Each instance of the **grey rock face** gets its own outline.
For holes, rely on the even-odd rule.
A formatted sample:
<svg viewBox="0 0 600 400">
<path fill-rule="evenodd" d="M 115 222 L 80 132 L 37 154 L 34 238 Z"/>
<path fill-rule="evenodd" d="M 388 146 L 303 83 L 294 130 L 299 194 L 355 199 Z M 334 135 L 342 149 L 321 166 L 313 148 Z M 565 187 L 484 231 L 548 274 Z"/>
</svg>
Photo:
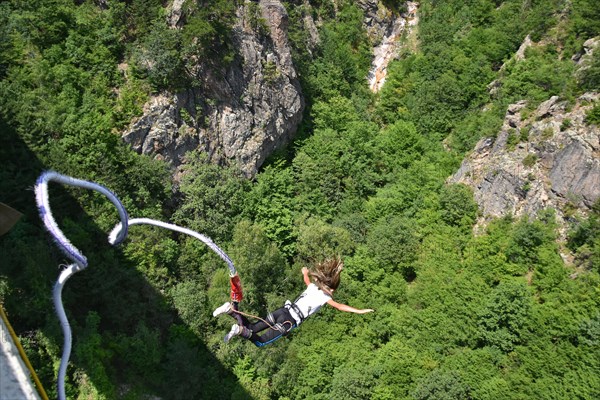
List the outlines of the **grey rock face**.
<svg viewBox="0 0 600 400">
<path fill-rule="evenodd" d="M 370 38 L 374 45 L 372 65 L 367 78 L 372 91 L 376 92 L 380 90 L 384 83 L 387 75 L 387 68 L 390 61 L 398 57 L 402 46 L 401 38 L 405 35 L 412 31 L 414 27 L 418 24 L 417 11 L 419 3 L 413 2 L 406 2 L 406 12 L 396 16 L 391 10 L 386 9 L 384 5 L 377 0 L 359 0 L 358 5 L 363 11 L 365 15 L 364 25 Z"/>
<path fill-rule="evenodd" d="M 567 102 L 560 102 L 556 96 L 539 105 L 531 115 L 523 116 L 524 101 L 508 107 L 503 127 L 496 138 L 484 138 L 479 141 L 471 155 L 464 160 L 460 168 L 448 181 L 455 183 L 464 183 L 474 188 L 474 195 L 482 213 L 481 224 L 490 218 L 511 215 L 520 216 L 524 215 L 535 216 L 541 209 L 550 207 L 556 210 L 559 223 L 568 218 L 574 207 L 585 213 L 600 196 L 600 128 L 585 123 L 585 114 L 600 98 L 600 93 L 586 93 L 569 109 Z"/>
<path fill-rule="evenodd" d="M 260 13 L 258 17 L 250 15 L 250 7 L 246 5 L 239 8 L 233 36 L 234 46 L 240 56 L 228 66 L 217 69 L 207 67 L 200 59 L 196 73 L 202 82 L 199 88 L 192 88 L 177 94 L 164 93 L 151 99 L 145 107 L 143 116 L 133 122 L 122 137 L 138 152 L 166 160 L 176 168 L 185 162 L 184 153 L 198 148 L 208 153 L 211 160 L 220 163 L 237 163 L 247 176 L 253 176 L 264 161 L 274 150 L 286 144 L 292 139 L 301 120 L 304 107 L 304 101 L 295 69 L 292 62 L 287 36 L 287 13 L 279 0 L 261 0 L 258 4 Z M 170 23 L 174 26 L 179 23 L 179 12 L 175 8 L 170 16 Z"/>
</svg>

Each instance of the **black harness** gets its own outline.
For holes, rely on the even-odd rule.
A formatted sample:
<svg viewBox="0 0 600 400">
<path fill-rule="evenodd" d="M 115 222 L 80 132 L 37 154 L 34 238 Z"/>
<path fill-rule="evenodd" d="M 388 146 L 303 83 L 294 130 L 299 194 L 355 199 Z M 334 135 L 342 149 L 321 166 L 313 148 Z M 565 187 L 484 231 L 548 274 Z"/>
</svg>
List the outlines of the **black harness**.
<svg viewBox="0 0 600 400">
<path fill-rule="evenodd" d="M 302 323 L 306 318 L 300 309 L 294 301 L 293 303 L 288 301 L 289 302 L 286 302 L 285 306 L 288 310 L 292 309 L 295 313 L 300 319 L 300 323 Z"/>
</svg>

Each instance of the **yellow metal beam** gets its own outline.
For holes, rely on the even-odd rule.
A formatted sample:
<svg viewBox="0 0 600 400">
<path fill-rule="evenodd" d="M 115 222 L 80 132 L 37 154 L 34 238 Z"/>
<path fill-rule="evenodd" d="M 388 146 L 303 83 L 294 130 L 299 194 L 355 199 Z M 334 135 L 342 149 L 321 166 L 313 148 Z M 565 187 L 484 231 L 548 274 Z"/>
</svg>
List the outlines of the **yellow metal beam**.
<svg viewBox="0 0 600 400">
<path fill-rule="evenodd" d="M 7 317 L 5 311 L 0 303 L 0 316 L 5 324 L 14 343 L 18 350 L 19 354 L 29 371 L 37 389 L 38 393 L 43 400 L 49 400 L 49 399 L 40 381 L 23 349 L 17 336 L 14 330 L 10 324 Z"/>
</svg>

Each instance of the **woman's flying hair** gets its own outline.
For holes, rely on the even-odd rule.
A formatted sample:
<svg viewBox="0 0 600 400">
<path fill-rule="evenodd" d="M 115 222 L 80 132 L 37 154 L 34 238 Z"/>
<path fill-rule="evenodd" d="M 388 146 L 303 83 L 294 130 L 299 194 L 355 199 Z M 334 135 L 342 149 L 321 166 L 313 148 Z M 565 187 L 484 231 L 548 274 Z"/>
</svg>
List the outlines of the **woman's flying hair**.
<svg viewBox="0 0 600 400">
<path fill-rule="evenodd" d="M 328 259 L 315 263 L 314 268 L 309 271 L 309 274 L 319 288 L 326 291 L 335 290 L 338 288 L 340 281 L 340 277 L 344 264 L 340 256 L 336 256 L 336 257 Z"/>
</svg>

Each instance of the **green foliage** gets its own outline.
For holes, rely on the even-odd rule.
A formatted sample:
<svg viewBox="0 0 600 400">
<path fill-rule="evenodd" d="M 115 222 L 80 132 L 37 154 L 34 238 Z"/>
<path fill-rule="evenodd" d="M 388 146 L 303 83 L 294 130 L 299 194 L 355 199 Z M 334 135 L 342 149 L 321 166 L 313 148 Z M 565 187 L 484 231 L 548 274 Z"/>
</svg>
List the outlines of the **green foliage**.
<svg viewBox="0 0 600 400">
<path fill-rule="evenodd" d="M 464 383 L 460 374 L 455 371 L 446 371 L 433 370 L 426 378 L 421 381 L 414 394 L 414 398 L 421 400 L 429 399 L 436 400 L 455 400 L 469 398 L 471 397 L 471 390 L 469 386 Z"/>
<path fill-rule="evenodd" d="M 310 98 L 330 98 L 340 95 L 348 98 L 356 91 L 366 93 L 363 84 L 363 80 L 367 73 L 370 62 L 370 56 L 366 38 L 362 25 L 362 12 L 354 3 L 343 1 L 337 11 L 335 19 L 324 24 L 320 31 L 320 42 L 318 50 L 320 57 L 310 64 L 306 80 L 307 94 Z"/>
<path fill-rule="evenodd" d="M 74 353 L 74 358 L 81 363 L 86 372 L 85 373 L 93 383 L 88 383 L 91 387 L 81 390 L 85 393 L 86 389 L 90 391 L 87 395 L 91 395 L 100 399 L 107 399 L 114 398 L 114 388 L 111 383 L 107 369 L 107 365 L 109 365 L 112 354 L 102 342 L 103 338 L 98 331 L 100 320 L 98 313 L 90 312 L 86 319 L 86 324 L 83 330 L 78 337 L 78 344 Z"/>
<path fill-rule="evenodd" d="M 380 152 L 381 168 L 385 171 L 394 171 L 399 167 L 406 168 L 415 161 L 421 158 L 427 146 L 424 138 L 418 133 L 414 124 L 400 120 L 390 125 L 381 131 L 375 138 L 375 144 Z"/>
<path fill-rule="evenodd" d="M 500 107 L 491 107 L 493 109 L 482 112 L 473 112 L 466 115 L 464 119 L 457 124 L 455 129 L 450 137 L 452 146 L 458 153 L 463 153 L 472 149 L 480 138 L 485 137 L 495 137 L 500 130 L 503 120 L 504 108 L 500 114 Z"/>
<path fill-rule="evenodd" d="M 209 2 L 201 1 L 189 1 L 187 10 L 188 14 L 183 29 L 182 45 L 184 54 L 181 55 L 184 60 L 209 56 L 208 63 L 217 66 L 229 63 L 233 60 L 234 54 L 231 43 L 230 34 L 234 20 L 237 1 L 213 1 Z M 193 66 L 193 62 L 188 62 L 185 64 L 189 67 Z"/>
<path fill-rule="evenodd" d="M 181 325 L 175 325 L 170 329 L 165 358 L 162 365 L 162 374 L 168 383 L 164 388 L 168 399 L 175 399 L 189 396 L 196 397 L 200 397 L 205 390 L 202 386 L 197 384 L 197 379 L 203 377 L 202 356 L 199 347 L 199 343 L 192 338 Z M 190 375 L 197 378 L 193 380 L 189 379 Z"/>
<path fill-rule="evenodd" d="M 358 199 L 363 198 L 374 191 L 374 182 L 377 178 L 373 161 L 377 151 L 372 144 L 376 128 L 375 124 L 360 121 L 361 116 L 350 100 L 337 96 L 326 102 L 320 102 L 314 105 L 314 119 L 315 129 L 314 134 L 306 140 L 294 159 L 293 168 L 297 181 L 296 188 L 301 195 L 300 201 L 302 208 L 309 210 L 312 214 L 329 219 L 336 207 L 353 202 Z"/>
<path fill-rule="evenodd" d="M 219 67 L 232 61 L 234 56 L 229 37 L 235 11 L 235 2 L 227 1 L 210 2 L 194 1 L 189 1 L 183 9 L 185 23 L 182 29 L 175 29 L 167 25 L 164 18 L 154 17 L 150 13 L 140 16 L 145 20 L 139 22 L 146 31 L 138 39 L 137 45 L 133 49 L 133 70 L 136 74 L 146 78 L 157 91 L 165 89 L 179 90 L 190 84 L 195 85 L 200 83 L 194 72 L 195 64 L 199 58 L 204 58 L 208 67 Z M 152 2 L 152 0 L 138 0 L 133 3 L 131 7 L 136 15 L 140 10 L 136 7 L 142 7 L 143 2 Z"/>
<path fill-rule="evenodd" d="M 132 42 L 147 35 L 151 31 L 153 23 L 160 18 L 161 10 L 161 0 L 131 0 L 126 8 L 119 10 L 118 16 L 120 17 L 116 24 L 125 27 L 125 34 L 128 40 Z M 112 3 L 111 8 L 116 7 Z"/>
<path fill-rule="evenodd" d="M 538 160 L 538 156 L 534 153 L 530 153 L 522 160 L 522 164 L 526 167 L 530 167 L 529 168 L 534 166 Z"/>
<path fill-rule="evenodd" d="M 271 392 L 272 390 L 266 377 L 257 377 L 256 367 L 252 365 L 252 361 L 248 357 L 240 358 L 234 367 L 234 373 L 238 378 L 242 387 L 246 390 L 232 393 L 232 399 L 242 399 L 247 398 L 248 395 L 251 395 L 253 399 L 262 400 L 267 400 L 271 398 Z"/>
<path fill-rule="evenodd" d="M 594 107 L 587 111 L 586 114 L 585 122 L 589 125 L 600 125 L 600 104 L 595 104 Z"/>
<path fill-rule="evenodd" d="M 512 233 L 512 237 L 507 247 L 506 252 L 509 260 L 518 263 L 528 265 L 535 264 L 538 260 L 538 256 L 537 252 L 540 247 L 554 238 L 553 225 L 547 225 L 544 221 L 538 220 L 531 222 L 526 220 L 522 220 L 515 225 Z"/>
<path fill-rule="evenodd" d="M 496 347 L 507 353 L 513 350 L 516 345 L 520 345 L 526 340 L 528 331 L 528 321 L 532 307 L 532 303 L 527 288 L 521 282 L 501 282 L 492 292 L 488 297 L 487 301 L 479 317 L 480 333 L 481 344 L 485 346 L 491 346 Z"/>
<path fill-rule="evenodd" d="M 406 279 L 410 279 L 414 272 L 411 263 L 415 260 L 418 246 L 418 241 L 414 228 L 409 219 L 401 217 L 390 217 L 383 218 L 373 225 L 370 234 L 367 239 L 367 245 L 373 257 L 381 266 L 385 270 L 392 271 L 394 270 L 402 272 Z"/>
<path fill-rule="evenodd" d="M 355 245 L 348 231 L 340 227 L 334 227 L 318 219 L 310 218 L 300 226 L 297 241 L 297 254 L 299 258 L 306 260 L 322 260 L 337 254 L 347 256 L 353 253 Z"/>
<path fill-rule="evenodd" d="M 170 87 L 181 87 L 183 84 L 182 78 L 185 78 L 185 63 L 182 56 L 183 46 L 182 42 L 181 31 L 169 28 L 162 22 L 156 22 L 148 35 L 144 37 L 144 41 L 134 56 L 135 70 L 144 73 L 152 85 L 158 90 L 164 89 Z"/>
<path fill-rule="evenodd" d="M 159 367 L 163 353 L 161 346 L 160 332 L 156 329 L 153 329 L 146 326 L 145 322 L 140 321 L 135 328 L 135 333 L 131 336 L 120 335 L 117 345 L 116 351 L 123 359 L 127 360 L 128 367 L 125 372 L 127 377 L 133 380 L 145 380 L 149 383 L 156 379 L 160 376 Z"/>
<path fill-rule="evenodd" d="M 147 101 L 149 91 L 148 85 L 143 81 L 134 79 L 130 79 L 122 87 L 118 98 L 115 113 L 115 124 L 118 128 L 122 128 L 134 118 L 142 113 L 143 104 Z"/>
<path fill-rule="evenodd" d="M 289 273 L 287 264 L 281 252 L 268 238 L 261 227 L 246 220 L 242 220 L 236 226 L 233 233 L 231 256 L 236 265 L 243 274 L 245 301 L 250 309 L 264 311 L 270 299 L 266 298 L 268 293 L 283 290 L 279 285 Z M 279 304 L 268 304 L 279 308 Z"/>
<path fill-rule="evenodd" d="M 354 399 L 361 399 L 370 398 L 375 384 L 375 378 L 371 367 L 366 365 L 365 365 L 350 369 L 345 369 L 334 374 L 330 394 L 333 398 Z"/>
<path fill-rule="evenodd" d="M 210 307 L 208 303 L 204 285 L 196 281 L 188 280 L 176 284 L 171 290 L 171 295 L 174 307 L 176 308 L 181 319 L 194 333 L 200 334 L 209 321 L 210 315 L 209 313 Z"/>
<path fill-rule="evenodd" d="M 550 47 L 542 48 L 528 48 L 525 53 L 525 59 L 520 61 L 508 63 L 505 72 L 505 77 L 502 81 L 502 86 L 500 90 L 501 95 L 506 101 L 513 102 L 522 99 L 530 99 L 535 102 L 541 102 L 553 95 L 559 95 L 563 93 L 568 93 L 569 89 L 568 85 L 572 82 L 573 67 L 571 63 L 560 59 L 554 50 Z"/>
<path fill-rule="evenodd" d="M 600 202 L 596 202 L 588 218 L 577 222 L 570 231 L 568 237 L 567 245 L 570 250 L 575 252 L 577 264 L 586 268 L 600 271 Z"/>
<path fill-rule="evenodd" d="M 176 223 L 204 233 L 216 240 L 230 239 L 239 214 L 243 210 L 246 193 L 248 189 L 248 183 L 239 169 L 234 166 L 228 167 L 223 167 L 210 163 L 206 154 L 198 152 L 188 153 L 187 162 L 184 169 L 180 186 L 182 204 L 173 217 Z"/>
<path fill-rule="evenodd" d="M 295 252 L 295 239 L 297 235 L 297 231 L 294 225 L 294 203 L 292 199 L 295 192 L 295 186 L 293 172 L 281 163 L 276 163 L 265 168 L 258 177 L 249 194 L 245 212 L 262 225 L 268 238 L 275 242 L 286 257 L 291 257 Z"/>
<path fill-rule="evenodd" d="M 309 261 L 340 252 L 346 263 L 336 301 L 377 311 L 364 315 L 340 313 L 327 306 L 284 339 L 262 350 L 238 339 L 224 345 L 221 338 L 232 322 L 226 315 L 214 320 L 209 313 L 228 299 L 229 279 L 223 261 L 198 241 L 152 228 L 133 227 L 125 244 L 115 250 L 103 244 L 117 217 L 113 206 L 101 196 L 82 191 L 52 187 L 52 201 L 61 226 L 90 259 L 90 267 L 66 286 L 64 297 L 76 338 L 66 387 L 70 398 L 346 398 L 403 399 L 426 398 L 597 398 L 600 239 L 597 207 L 585 218 L 574 219 L 565 248 L 559 248 L 553 214 L 543 211 L 534 219 L 500 218 L 471 234 L 478 210 L 469 187 L 445 183 L 462 159 L 481 137 L 494 137 L 499 131 L 509 102 L 525 99 L 533 106 L 555 94 L 565 97 L 596 87 L 597 57 L 576 77 L 570 56 L 580 51 L 583 41 L 598 34 L 596 4 L 590 0 L 563 1 L 422 1 L 419 7 L 418 53 L 405 52 L 389 66 L 386 84 L 378 95 L 369 94 L 365 80 L 371 60 L 371 45 L 363 28 L 364 13 L 353 1 L 287 2 L 293 54 L 308 106 L 297 140 L 249 181 L 235 166 L 217 166 L 193 152 L 173 193 L 166 165 L 131 152 L 115 134 L 138 115 L 151 90 L 184 88 L 201 84 L 192 71 L 194 59 L 202 58 L 219 71 L 236 56 L 230 35 L 239 1 L 189 1 L 183 4 L 182 27 L 168 29 L 161 1 L 79 2 L 40 0 L 2 2 L 0 8 L 0 153 L 4 164 L 0 172 L 0 200 L 25 213 L 20 222 L 1 240 L 0 297 L 51 397 L 56 395 L 55 377 L 62 338 L 48 294 L 64 257 L 50 245 L 37 217 L 30 188 L 41 170 L 50 168 L 107 185 L 122 199 L 131 215 L 166 219 L 212 236 L 234 260 L 246 291 L 241 309 L 261 316 L 304 288 L 299 269 Z M 318 18 L 321 42 L 309 50 L 304 17 Z M 546 45 L 533 45 L 522 61 L 510 60 L 527 34 Z M 257 4 L 251 3 L 250 28 L 265 34 Z M 588 113 L 587 124 L 600 121 L 596 106 Z M 560 254 L 572 251 L 575 265 L 566 265 Z M 515 145 L 527 136 L 524 130 L 510 135 Z M 265 64 L 274 80 L 278 73 Z M 536 161 L 525 157 L 524 166 Z"/>
<path fill-rule="evenodd" d="M 574 0 L 571 6 L 571 16 L 568 28 L 569 34 L 567 43 L 573 52 L 580 51 L 583 43 L 588 39 L 597 36 L 600 32 L 600 13 L 595 2 L 592 0 Z"/>
<path fill-rule="evenodd" d="M 442 220 L 449 225 L 461 227 L 466 229 L 470 229 L 474 223 L 477 215 L 478 207 L 473 198 L 473 193 L 471 189 L 465 185 L 459 184 L 445 186 L 442 190 L 440 196 L 440 203 Z"/>
</svg>

